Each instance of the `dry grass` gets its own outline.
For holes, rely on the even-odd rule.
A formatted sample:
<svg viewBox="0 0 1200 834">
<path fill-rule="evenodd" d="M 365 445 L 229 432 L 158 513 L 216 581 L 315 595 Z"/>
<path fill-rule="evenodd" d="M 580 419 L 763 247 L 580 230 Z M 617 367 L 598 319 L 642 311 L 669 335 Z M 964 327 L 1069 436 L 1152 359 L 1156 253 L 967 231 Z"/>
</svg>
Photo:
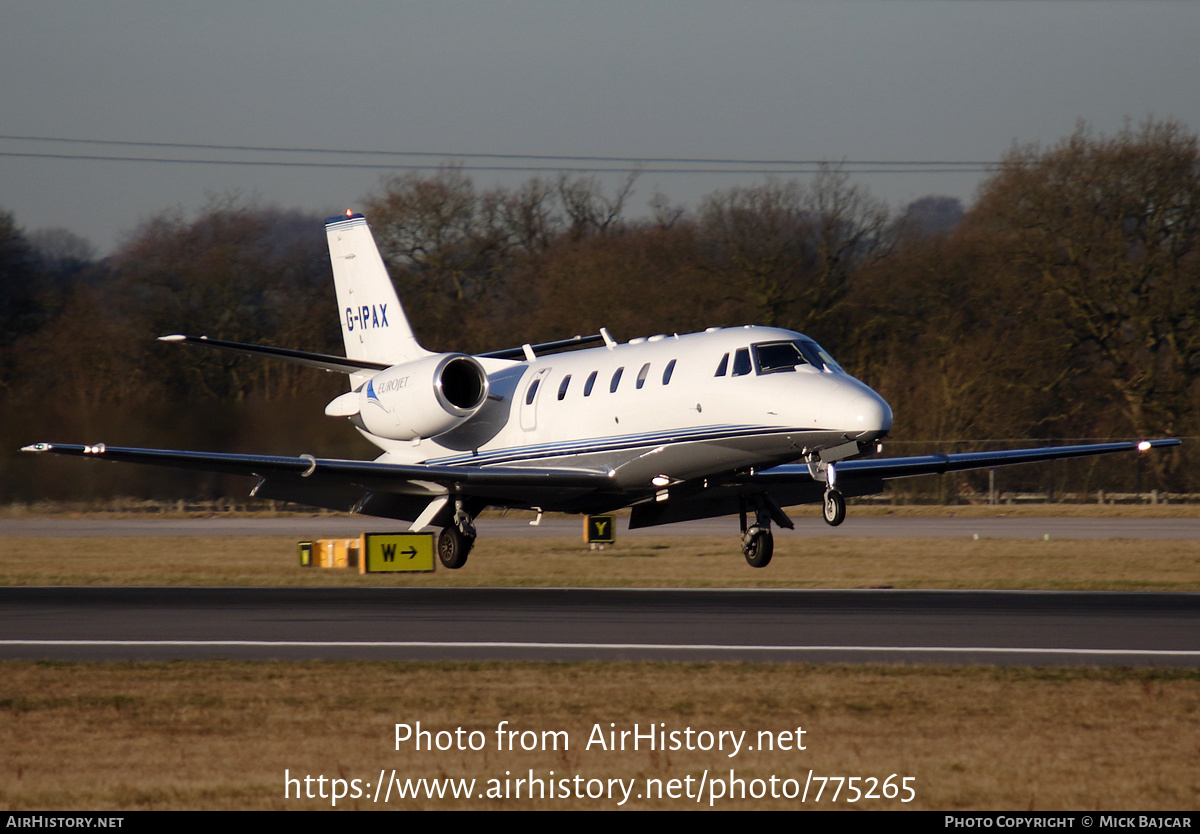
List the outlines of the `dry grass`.
<svg viewBox="0 0 1200 834">
<path fill-rule="evenodd" d="M 89 538 L 7 538 L 0 552 L 0 585 L 94 585 L 389 586 L 575 586 L 913 588 L 1200 590 L 1200 540 L 1131 540 L 903 539 L 793 538 L 777 536 L 775 560 L 764 570 L 750 569 L 738 553 L 736 537 L 628 537 L 609 550 L 589 553 L 576 539 L 480 539 L 465 569 L 428 574 L 362 576 L 352 571 L 298 568 L 295 539 L 279 537 Z"/>
<path fill-rule="evenodd" d="M 881 800 L 837 807 L 901 807 L 950 810 L 1195 810 L 1200 790 L 1200 672 L 1193 670 L 1114 670 L 717 664 L 351 663 L 184 663 L 56 664 L 5 662 L 0 694 L 0 797 L 10 810 L 330 808 L 330 800 L 284 800 L 284 773 L 377 781 L 381 768 L 403 777 L 467 777 L 483 789 L 488 779 L 521 776 L 637 779 L 699 779 L 701 774 L 806 780 L 807 775 L 915 776 L 916 800 L 910 804 Z M 803 751 L 744 751 L 733 758 L 715 751 L 609 751 L 584 749 L 595 724 L 608 731 L 611 721 L 620 729 L 663 723 L 666 730 L 745 730 L 752 745 L 759 731 L 805 730 Z M 394 723 L 417 723 L 429 730 L 478 729 L 486 734 L 482 751 L 414 752 L 410 743 L 395 751 Z M 612 808 L 610 800 L 396 800 L 391 808 Z M 569 751 L 497 752 L 494 728 L 504 719 L 515 729 L 567 731 Z M 799 807 L 798 800 L 719 800 L 720 808 Z M 696 808 L 694 800 L 633 800 L 625 807 Z M 338 807 L 379 807 L 362 797 Z"/>
<path fill-rule="evenodd" d="M 1191 518 L 1200 517 L 1200 502 L 1098 504 L 1093 502 L 1075 503 L 963 504 L 892 504 L 875 500 L 850 498 L 848 503 L 854 516 L 931 517 L 988 517 Z M 174 503 L 143 502 L 130 499 L 114 499 L 106 504 L 60 502 L 0 504 L 0 519 L 58 518 L 63 519 L 136 519 L 140 520 L 198 518 L 281 518 L 310 519 L 326 517 L 356 517 L 349 514 L 330 512 L 315 516 L 311 509 L 281 502 L 278 509 L 251 508 L 247 504 L 214 502 L 212 507 L 180 509 Z M 535 513 L 518 510 L 486 510 L 481 517 L 534 517 Z M 819 515 L 819 505 L 794 508 L 797 515 Z M 556 513 L 545 513 L 546 518 L 565 517 Z M 628 515 L 628 510 L 617 513 Z"/>
</svg>

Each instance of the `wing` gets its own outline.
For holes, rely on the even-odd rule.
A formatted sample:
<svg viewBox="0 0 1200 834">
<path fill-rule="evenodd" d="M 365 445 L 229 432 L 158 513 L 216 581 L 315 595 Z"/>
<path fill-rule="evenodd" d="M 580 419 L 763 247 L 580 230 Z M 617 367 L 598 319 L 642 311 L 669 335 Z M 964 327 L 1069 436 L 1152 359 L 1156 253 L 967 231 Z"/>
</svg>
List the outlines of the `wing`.
<svg viewBox="0 0 1200 834">
<path fill-rule="evenodd" d="M 649 501 L 632 506 L 630 529 L 732 514 L 744 509 L 747 495 L 767 496 L 771 502 L 774 521 L 784 527 L 792 527 L 781 507 L 823 502 L 826 487 L 824 478 L 814 478 L 806 464 L 785 464 L 770 468 L 705 479 L 701 489 L 696 483 L 674 488 L 669 501 Z M 1146 441 L 1031 448 L 1027 449 L 850 460 L 835 463 L 837 489 L 847 498 L 881 493 L 887 479 L 942 473 L 1122 452 L 1138 451 L 1180 445 L 1178 438 Z"/>
<path fill-rule="evenodd" d="M 252 495 L 378 516 L 414 520 L 429 507 L 431 501 L 450 494 L 462 497 L 480 508 L 485 505 L 516 507 L 569 507 L 575 501 L 616 489 L 609 470 L 457 466 L 432 466 L 296 456 L 250 455 L 71 444 L 40 443 L 24 447 L 22 451 L 94 458 L 259 478 Z"/>
<path fill-rule="evenodd" d="M 847 479 L 888 479 L 1003 466 L 1132 451 L 1146 451 L 1152 448 L 1178 446 L 1181 442 L 1177 437 L 1144 441 L 1047 447 L 993 451 L 852 460 L 835 464 L 839 485 Z M 800 479 L 812 479 L 805 464 L 786 464 L 751 474 L 747 480 L 759 484 L 788 483 Z"/>
</svg>

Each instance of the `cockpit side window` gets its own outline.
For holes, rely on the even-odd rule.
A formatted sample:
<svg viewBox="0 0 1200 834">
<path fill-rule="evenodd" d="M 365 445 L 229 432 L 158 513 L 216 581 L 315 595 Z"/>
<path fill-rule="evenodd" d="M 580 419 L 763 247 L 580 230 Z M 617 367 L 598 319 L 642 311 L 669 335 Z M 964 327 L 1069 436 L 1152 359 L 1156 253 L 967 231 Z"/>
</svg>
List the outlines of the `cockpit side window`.
<svg viewBox="0 0 1200 834">
<path fill-rule="evenodd" d="M 795 344 L 797 348 L 813 366 L 819 370 L 823 370 L 825 366 L 819 351 L 816 349 L 815 344 L 799 340 Z"/>
<path fill-rule="evenodd" d="M 741 348 L 736 351 L 734 359 L 732 374 L 733 377 L 750 374 L 752 371 L 752 367 L 749 350 L 748 348 Z"/>
<path fill-rule="evenodd" d="M 818 344 L 807 338 L 788 341 L 759 343 L 752 346 L 756 371 L 760 374 L 793 371 L 797 367 L 807 364 L 818 370 L 825 370 L 843 372 L 841 366 L 825 351 Z"/>
<path fill-rule="evenodd" d="M 802 350 L 805 345 L 814 350 L 823 362 L 825 367 L 838 372 L 845 373 L 844 369 L 835 361 L 831 355 L 815 342 L 810 340 L 801 340 Z"/>
<path fill-rule="evenodd" d="M 796 366 L 808 364 L 809 360 L 804 356 L 797 342 L 788 341 L 784 342 L 758 343 L 752 346 L 756 368 L 759 374 L 794 371 Z"/>
</svg>

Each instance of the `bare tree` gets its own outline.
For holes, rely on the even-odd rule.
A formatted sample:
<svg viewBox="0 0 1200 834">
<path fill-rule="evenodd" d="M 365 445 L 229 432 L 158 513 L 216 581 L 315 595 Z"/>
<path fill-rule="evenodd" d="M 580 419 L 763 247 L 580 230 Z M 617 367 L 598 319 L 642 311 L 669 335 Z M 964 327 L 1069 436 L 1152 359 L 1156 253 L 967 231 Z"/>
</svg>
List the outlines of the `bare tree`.
<svg viewBox="0 0 1200 834">
<path fill-rule="evenodd" d="M 773 181 L 751 188 L 736 188 L 709 196 L 700 210 L 701 233 L 711 248 L 713 265 L 727 274 L 730 288 L 748 297 L 756 322 L 807 329 L 841 315 L 851 292 L 851 279 L 856 269 L 879 255 L 886 240 L 887 212 L 885 205 L 859 186 L 851 185 L 846 174 L 831 166 L 825 166 L 808 187 L 797 181 Z"/>
<path fill-rule="evenodd" d="M 572 235 L 581 236 L 597 233 L 602 234 L 611 230 L 620 223 L 625 204 L 633 192 L 633 186 L 638 176 L 637 172 L 631 172 L 611 198 L 604 195 L 597 176 L 572 178 L 565 174 L 560 175 L 557 184 L 557 192 Z"/>
<path fill-rule="evenodd" d="M 1008 258 L 1031 271 L 1047 291 L 1055 312 L 1073 335 L 1075 353 L 1092 355 L 1122 401 L 1129 429 L 1136 434 L 1178 430 L 1190 407 L 1191 391 L 1200 370 L 1200 249 L 1200 152 L 1196 137 L 1177 122 L 1146 122 L 1136 129 L 1128 125 L 1113 137 L 1096 136 L 1083 124 L 1070 137 L 1045 151 L 1033 146 L 1014 148 L 982 191 L 971 221 L 1004 233 Z"/>
</svg>

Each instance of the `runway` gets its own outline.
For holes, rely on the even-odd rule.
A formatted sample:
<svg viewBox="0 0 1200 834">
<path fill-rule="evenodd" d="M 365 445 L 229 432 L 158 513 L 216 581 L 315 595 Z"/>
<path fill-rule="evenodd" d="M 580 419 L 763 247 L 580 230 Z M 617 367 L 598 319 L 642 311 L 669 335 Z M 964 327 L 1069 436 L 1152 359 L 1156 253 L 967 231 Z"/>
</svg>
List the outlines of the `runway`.
<svg viewBox="0 0 1200 834">
<path fill-rule="evenodd" d="M 1200 539 L 1200 518 L 883 517 L 850 515 L 838 528 L 827 526 L 814 512 L 812 516 L 793 515 L 796 530 L 776 530 L 777 537 L 956 538 L 1013 538 L 1142 539 Z M 361 516 L 329 516 L 276 518 L 228 517 L 204 519 L 156 519 L 62 518 L 0 519 L 0 537 L 79 537 L 102 536 L 147 537 L 204 536 L 293 536 L 297 538 L 355 536 L 362 532 L 383 532 L 407 529 L 407 522 Z M 583 531 L 581 518 L 546 518 L 535 527 L 525 517 L 483 518 L 476 523 L 482 537 L 580 537 Z M 618 536 L 722 536 L 736 539 L 739 530 L 736 517 L 702 520 L 629 531 L 627 517 L 618 518 Z"/>
<path fill-rule="evenodd" d="M 271 659 L 627 660 L 870 662 L 1042 665 L 1200 666 L 1200 594 L 1061 592 L 590 589 L 74 588 L 0 588 L 0 658 L 126 660 L 222 658 Z"/>
</svg>

